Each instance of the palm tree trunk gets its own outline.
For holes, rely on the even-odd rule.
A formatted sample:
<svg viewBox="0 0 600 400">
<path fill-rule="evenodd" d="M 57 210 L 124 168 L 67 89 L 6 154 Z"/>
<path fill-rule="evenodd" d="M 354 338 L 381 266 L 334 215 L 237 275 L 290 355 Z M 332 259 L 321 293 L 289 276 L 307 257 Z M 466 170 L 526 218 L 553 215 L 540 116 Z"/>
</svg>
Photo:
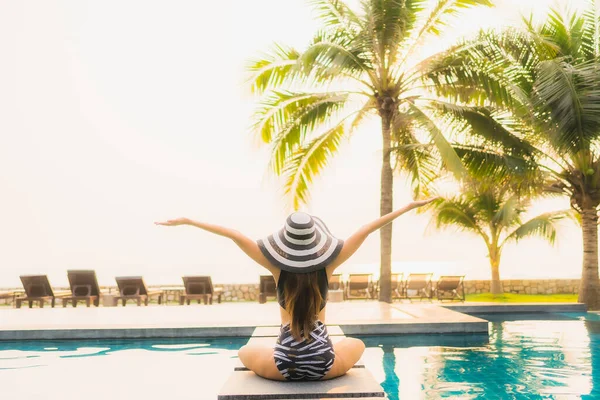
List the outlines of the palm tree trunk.
<svg viewBox="0 0 600 400">
<path fill-rule="evenodd" d="M 492 249 L 489 254 L 492 275 L 491 278 L 491 294 L 498 295 L 503 293 L 503 289 L 500 278 L 499 269 L 501 256 L 501 252 L 497 249 Z"/>
<path fill-rule="evenodd" d="M 586 304 L 589 310 L 596 310 L 600 309 L 600 285 L 598 273 L 598 216 L 595 207 L 591 206 L 584 206 L 581 213 L 582 221 L 583 247 L 583 264 L 578 301 Z"/>
<path fill-rule="evenodd" d="M 389 112 L 381 112 L 382 126 L 383 154 L 381 178 L 380 216 L 393 212 L 393 177 L 390 159 L 391 135 L 391 116 Z M 379 301 L 391 303 L 392 299 L 391 286 L 391 264 L 392 242 L 392 224 L 389 224 L 380 229 L 380 284 Z"/>
</svg>

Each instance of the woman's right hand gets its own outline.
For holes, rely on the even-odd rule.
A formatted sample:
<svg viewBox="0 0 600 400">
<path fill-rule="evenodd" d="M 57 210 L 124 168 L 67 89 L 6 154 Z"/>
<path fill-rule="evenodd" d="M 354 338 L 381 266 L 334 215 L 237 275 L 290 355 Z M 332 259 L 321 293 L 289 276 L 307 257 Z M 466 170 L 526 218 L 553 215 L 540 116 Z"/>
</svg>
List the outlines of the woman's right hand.
<svg viewBox="0 0 600 400">
<path fill-rule="evenodd" d="M 174 219 L 161 222 L 155 222 L 156 225 L 171 226 L 188 225 L 191 221 L 187 218 L 176 218 L 178 219 Z"/>
<path fill-rule="evenodd" d="M 441 198 L 440 196 L 437 196 L 435 197 L 423 200 L 417 201 L 413 201 L 411 204 L 411 208 L 416 208 L 421 207 L 428 204 Z"/>
</svg>

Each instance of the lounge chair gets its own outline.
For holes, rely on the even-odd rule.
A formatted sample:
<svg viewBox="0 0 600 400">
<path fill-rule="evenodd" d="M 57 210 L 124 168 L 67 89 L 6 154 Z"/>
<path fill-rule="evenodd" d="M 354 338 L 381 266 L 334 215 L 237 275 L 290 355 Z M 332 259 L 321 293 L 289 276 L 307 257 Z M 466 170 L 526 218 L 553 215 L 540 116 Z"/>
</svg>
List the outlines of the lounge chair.
<svg viewBox="0 0 600 400">
<path fill-rule="evenodd" d="M 0 292 L 0 300 L 5 300 L 5 304 L 8 304 L 8 301 L 10 298 L 13 303 L 16 297 L 16 293 L 12 291 L 7 291 L 9 292 Z"/>
<path fill-rule="evenodd" d="M 202 299 L 205 304 L 213 304 L 213 296 L 217 296 L 217 302 L 221 304 L 221 297 L 222 291 L 213 289 L 212 280 L 210 276 L 184 276 L 183 278 L 185 293 L 180 296 L 180 305 L 184 305 L 184 303 L 190 304 L 191 300 L 197 300 L 198 304 Z"/>
<path fill-rule="evenodd" d="M 335 274 L 333 275 L 332 275 L 330 281 L 329 279 L 328 286 L 329 290 L 342 290 L 345 288 L 344 287 L 341 274 Z"/>
<path fill-rule="evenodd" d="M 276 284 L 273 275 L 261 275 L 259 283 L 259 294 L 258 298 L 260 304 L 266 303 L 268 297 L 277 297 Z"/>
<path fill-rule="evenodd" d="M 15 302 L 16 308 L 20 308 L 23 301 L 27 301 L 30 309 L 35 301 L 39 302 L 40 308 L 43 308 L 45 302 L 49 302 L 53 308 L 55 305 L 55 300 L 58 296 L 53 291 L 48 279 L 47 275 L 24 275 L 20 277 L 25 293 L 25 297 L 16 297 Z M 64 295 L 67 293 L 62 293 L 59 295 Z"/>
<path fill-rule="evenodd" d="M 142 277 L 140 276 L 132 276 L 130 277 L 115 277 L 119 291 L 119 295 L 115 297 L 115 302 L 122 301 L 122 306 L 126 305 L 127 300 L 137 301 L 137 305 L 141 306 L 142 301 L 144 301 L 144 305 L 148 306 L 150 297 L 157 296 L 158 300 L 158 304 L 162 304 L 163 292 L 162 290 L 157 290 L 149 291 Z"/>
<path fill-rule="evenodd" d="M 71 291 L 71 296 L 62 297 L 62 304 L 65 308 L 70 301 L 75 308 L 77 305 L 78 301 L 85 301 L 87 307 L 90 307 L 92 303 L 97 307 L 99 306 L 99 301 L 100 291 L 95 272 L 94 270 L 69 270 L 67 273 Z"/>
<path fill-rule="evenodd" d="M 395 273 L 391 275 L 391 279 L 392 299 L 397 298 L 404 298 L 405 295 L 404 290 L 404 283 L 403 279 L 404 275 L 403 273 Z"/>
<path fill-rule="evenodd" d="M 395 273 L 391 275 L 391 281 L 392 299 L 399 298 L 403 298 L 404 285 L 403 278 L 403 273 Z M 373 281 L 372 288 L 372 298 L 378 298 L 380 290 L 381 279 L 377 279 L 376 281 Z"/>
<path fill-rule="evenodd" d="M 439 301 L 446 300 L 458 300 L 463 302 L 465 301 L 464 280 L 464 276 L 440 276 L 436 284 L 435 290 L 436 296 Z"/>
<path fill-rule="evenodd" d="M 335 274 L 331 276 L 328 282 L 328 287 L 327 302 L 340 302 L 344 300 L 345 293 L 344 290 L 344 283 L 342 280 L 342 274 Z"/>
<path fill-rule="evenodd" d="M 345 294 L 344 299 L 361 298 L 370 299 L 368 298 L 373 298 L 374 291 L 375 289 L 373 279 L 373 274 L 350 274 L 347 282 L 345 285 Z M 352 294 L 353 290 L 355 292 L 359 292 L 359 294 L 355 295 Z"/>
<path fill-rule="evenodd" d="M 409 274 L 405 282 L 404 289 L 404 298 L 411 300 L 415 298 L 419 298 L 419 300 L 426 299 L 431 300 L 433 294 L 432 281 L 432 273 L 422 273 L 416 274 L 412 273 L 414 274 Z"/>
</svg>

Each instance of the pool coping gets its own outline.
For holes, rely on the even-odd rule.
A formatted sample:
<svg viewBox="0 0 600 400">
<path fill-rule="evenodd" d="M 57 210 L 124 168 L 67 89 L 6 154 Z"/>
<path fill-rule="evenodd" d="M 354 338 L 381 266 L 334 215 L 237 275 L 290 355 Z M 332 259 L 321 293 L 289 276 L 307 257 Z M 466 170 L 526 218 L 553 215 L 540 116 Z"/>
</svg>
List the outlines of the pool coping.
<svg viewBox="0 0 600 400">
<path fill-rule="evenodd" d="M 221 337 L 240 338 L 250 337 L 256 327 L 252 326 L 246 326 L 242 327 L 188 327 L 166 328 L 131 328 L 117 329 L 113 328 L 97 329 L 62 329 L 20 330 L 0 331 L 0 341 L 39 340 L 78 340 L 82 339 L 89 340 L 116 339 L 149 339 L 153 338 L 157 339 L 162 338 L 170 339 L 177 338 L 217 338 Z"/>
<path fill-rule="evenodd" d="M 257 326 L 231 327 L 188 327 L 166 328 L 134 328 L 116 329 L 112 328 L 96 329 L 54 329 L 0 330 L 0 341 L 29 340 L 65 340 L 88 339 L 135 339 L 158 338 L 205 338 L 228 337 L 235 338 L 250 337 L 255 328 L 265 327 L 257 324 Z M 488 322 L 482 319 L 481 322 L 459 323 L 450 323 L 446 322 L 434 323 L 429 322 L 425 323 L 399 324 L 387 323 L 359 324 L 339 324 L 345 334 L 366 336 L 371 335 L 424 335 L 488 333 Z"/>
<path fill-rule="evenodd" d="M 508 304 L 488 303 L 469 304 L 445 303 L 424 303 L 419 305 L 398 303 L 386 304 L 372 304 L 362 306 L 364 311 L 371 309 L 375 311 L 385 309 L 391 316 L 398 312 L 411 316 L 405 319 L 393 317 L 369 320 L 348 312 L 356 304 L 348 304 L 340 308 L 347 316 L 331 318 L 327 324 L 340 326 L 344 334 L 365 336 L 374 335 L 397 335 L 488 334 L 489 324 L 487 320 L 468 315 L 471 313 L 567 312 L 586 312 L 585 304 L 577 303 L 512 303 Z M 82 325 L 68 324 L 58 327 L 50 325 L 36 324 L 29 326 L 13 325 L 3 329 L 0 324 L 0 341 L 31 340 L 121 339 L 200 338 L 230 337 L 235 338 L 250 337 L 256 328 L 263 327 L 276 326 L 275 321 L 259 320 L 253 323 L 247 322 L 237 324 L 227 323 L 222 324 L 207 322 L 204 326 L 192 322 L 186 323 L 162 322 L 162 327 L 158 324 L 138 323 L 116 325 L 100 322 L 93 325 Z"/>
<path fill-rule="evenodd" d="M 524 313 L 537 312 L 544 313 L 567 312 L 587 312 L 587 306 L 583 303 L 499 303 L 485 303 L 481 303 L 441 304 L 439 305 L 451 310 L 463 313 Z"/>
</svg>

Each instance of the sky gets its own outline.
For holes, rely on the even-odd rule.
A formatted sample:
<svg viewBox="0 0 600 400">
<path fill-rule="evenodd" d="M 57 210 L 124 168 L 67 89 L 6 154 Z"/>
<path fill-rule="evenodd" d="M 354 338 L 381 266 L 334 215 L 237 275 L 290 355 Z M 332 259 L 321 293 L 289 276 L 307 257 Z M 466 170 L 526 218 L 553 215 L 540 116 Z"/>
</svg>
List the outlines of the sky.
<svg viewBox="0 0 600 400">
<path fill-rule="evenodd" d="M 152 222 L 182 216 L 235 228 L 256 240 L 280 228 L 288 212 L 280 181 L 268 171 L 269 149 L 250 132 L 251 116 L 259 101 L 249 93 L 245 65 L 276 41 L 302 48 L 318 27 L 307 0 L 233 0 L 225 2 L 134 0 L 19 1 L 0 1 L 0 190 L 0 287 L 18 287 L 21 274 L 48 274 L 53 286 L 66 286 L 66 269 L 96 269 L 100 284 L 114 284 L 114 276 L 143 275 L 149 284 L 179 284 L 183 274 L 212 275 L 214 283 L 253 283 L 264 270 L 241 253 L 232 242 L 191 227 L 157 227 Z M 359 129 L 312 187 L 311 201 L 303 210 L 320 216 L 340 239 L 379 216 L 380 142 L 378 120 L 372 119 Z M 429 216 L 410 213 L 393 222 L 393 260 L 395 272 L 430 271 L 439 274 L 466 274 L 469 279 L 488 279 L 490 274 L 484 245 L 478 237 L 450 230 L 439 232 L 429 226 Z M 501 270 L 502 278 L 578 277 L 581 270 L 581 241 L 579 229 L 569 222 L 562 226 L 554 248 L 538 239 L 528 239 L 505 249 Z M 425 51 L 432 51 L 482 27 L 518 24 L 521 13 L 542 13 L 551 2 L 544 0 L 503 0 L 493 9 L 471 10 L 449 28 L 445 37 L 428 44 Z M 373 234 L 339 272 L 378 272 L 379 234 Z M 411 191 L 404 176 L 395 177 L 394 206 L 399 207 L 411 200 Z M 533 214 L 569 207 L 565 198 L 535 204 Z"/>
</svg>

